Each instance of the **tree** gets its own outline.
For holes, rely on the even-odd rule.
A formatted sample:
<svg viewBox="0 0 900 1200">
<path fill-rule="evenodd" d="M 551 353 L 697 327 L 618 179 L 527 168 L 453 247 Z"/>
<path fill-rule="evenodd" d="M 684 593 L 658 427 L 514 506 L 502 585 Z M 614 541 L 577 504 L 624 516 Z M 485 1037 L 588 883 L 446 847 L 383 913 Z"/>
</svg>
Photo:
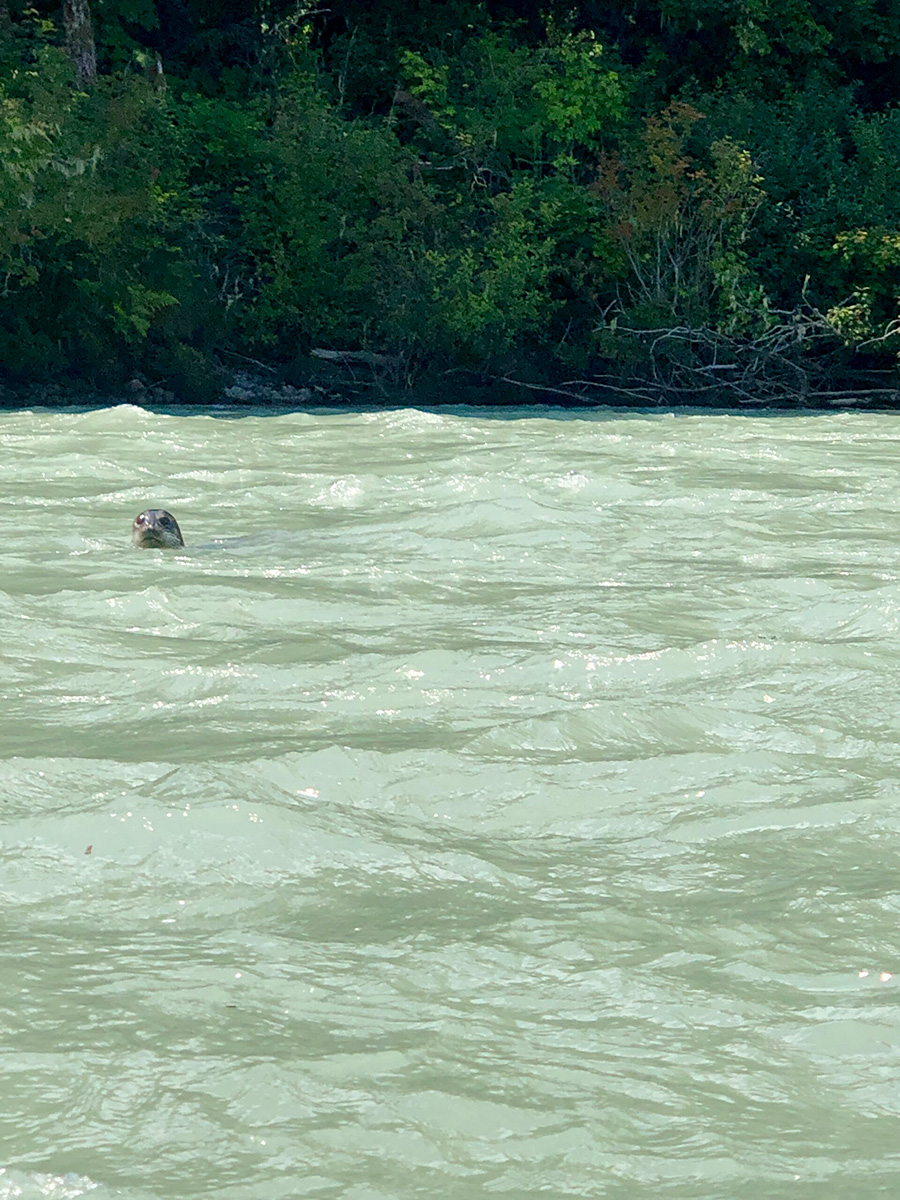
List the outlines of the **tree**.
<svg viewBox="0 0 900 1200">
<path fill-rule="evenodd" d="M 91 87 L 96 81 L 97 72 L 96 53 L 90 9 L 88 0 L 63 0 L 63 17 L 66 39 L 66 47 L 75 67 L 77 81 L 79 88 Z"/>
</svg>

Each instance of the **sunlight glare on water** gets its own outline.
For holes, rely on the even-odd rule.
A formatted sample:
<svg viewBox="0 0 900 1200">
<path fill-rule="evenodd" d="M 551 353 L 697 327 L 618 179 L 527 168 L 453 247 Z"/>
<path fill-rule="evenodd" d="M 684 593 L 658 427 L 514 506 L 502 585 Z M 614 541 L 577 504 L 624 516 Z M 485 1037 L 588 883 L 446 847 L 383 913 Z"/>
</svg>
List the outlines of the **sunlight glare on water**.
<svg viewBox="0 0 900 1200">
<path fill-rule="evenodd" d="M 900 1192 L 900 906 L 897 697 L 900 674 L 900 416 L 870 414 L 775 417 L 394 411 L 164 416 L 123 405 L 101 411 L 0 414 L 0 635 L 0 1024 L 0 1197 L 409 1200 L 413 1197 L 853 1197 Z M 128 540 L 134 515 L 152 505 L 172 509 L 186 537 L 184 551 L 135 551 Z"/>
</svg>

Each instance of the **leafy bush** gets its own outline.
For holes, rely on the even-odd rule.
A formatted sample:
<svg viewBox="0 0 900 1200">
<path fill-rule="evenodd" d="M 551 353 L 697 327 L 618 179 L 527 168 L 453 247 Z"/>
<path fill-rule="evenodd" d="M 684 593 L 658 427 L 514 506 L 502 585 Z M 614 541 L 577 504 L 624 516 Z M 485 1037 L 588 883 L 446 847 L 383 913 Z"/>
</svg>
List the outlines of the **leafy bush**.
<svg viewBox="0 0 900 1200">
<path fill-rule="evenodd" d="M 620 331 L 681 326 L 715 333 L 704 345 L 761 337 L 781 312 L 803 307 L 817 336 L 876 354 L 893 353 L 900 283 L 900 94 L 892 72 L 900 37 L 878 0 L 857 0 L 832 12 L 810 0 L 792 0 L 778 11 L 759 0 L 723 7 L 710 0 L 631 0 L 624 6 L 563 4 L 561 0 L 427 0 L 419 7 L 388 0 L 375 8 L 359 0 L 308 12 L 278 0 L 209 6 L 197 0 L 93 2 L 102 73 L 95 87 L 80 91 L 51 8 L 0 0 L 0 360 L 7 375 L 28 378 L 73 372 L 114 385 L 137 370 L 198 397 L 208 395 L 222 351 L 288 362 L 318 346 L 378 353 L 399 364 L 397 378 L 460 366 L 489 372 L 516 356 L 543 377 L 609 356 L 638 369 L 641 341 Z"/>
</svg>

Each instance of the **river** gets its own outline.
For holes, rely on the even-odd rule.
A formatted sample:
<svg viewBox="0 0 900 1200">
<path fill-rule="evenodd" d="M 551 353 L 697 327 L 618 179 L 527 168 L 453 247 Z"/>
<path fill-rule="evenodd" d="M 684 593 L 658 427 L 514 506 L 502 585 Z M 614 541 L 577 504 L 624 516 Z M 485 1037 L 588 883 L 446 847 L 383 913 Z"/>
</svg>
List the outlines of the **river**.
<svg viewBox="0 0 900 1200">
<path fill-rule="evenodd" d="M 765 416 L 466 410 L 165 415 L 125 406 L 92 411 L 0 413 L 0 1198 L 471 1200 L 476 1197 L 846 1198 L 900 1193 L 900 486 L 900 415 Z M 134 551 L 130 523 L 147 506 L 170 507 L 185 534 L 185 551 Z"/>
</svg>

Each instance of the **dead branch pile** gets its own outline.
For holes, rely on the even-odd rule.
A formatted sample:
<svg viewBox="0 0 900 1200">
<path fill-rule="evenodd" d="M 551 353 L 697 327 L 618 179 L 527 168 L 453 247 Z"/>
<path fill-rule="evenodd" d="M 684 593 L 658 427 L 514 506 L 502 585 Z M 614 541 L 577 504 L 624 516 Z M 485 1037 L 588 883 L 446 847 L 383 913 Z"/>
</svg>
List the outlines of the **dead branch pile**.
<svg viewBox="0 0 900 1200">
<path fill-rule="evenodd" d="M 771 324 L 755 337 L 731 336 L 705 327 L 635 328 L 615 321 L 605 326 L 608 346 L 618 343 L 623 353 L 607 360 L 610 370 L 586 378 L 563 381 L 553 387 L 522 383 L 507 376 L 503 380 L 577 402 L 637 405 L 644 407 L 687 405 L 718 407 L 893 406 L 900 403 L 900 381 L 895 370 L 863 374 L 849 363 L 852 356 L 828 318 L 813 307 L 790 312 L 770 313 Z M 847 379 L 854 380 L 849 387 L 840 386 Z"/>
</svg>

